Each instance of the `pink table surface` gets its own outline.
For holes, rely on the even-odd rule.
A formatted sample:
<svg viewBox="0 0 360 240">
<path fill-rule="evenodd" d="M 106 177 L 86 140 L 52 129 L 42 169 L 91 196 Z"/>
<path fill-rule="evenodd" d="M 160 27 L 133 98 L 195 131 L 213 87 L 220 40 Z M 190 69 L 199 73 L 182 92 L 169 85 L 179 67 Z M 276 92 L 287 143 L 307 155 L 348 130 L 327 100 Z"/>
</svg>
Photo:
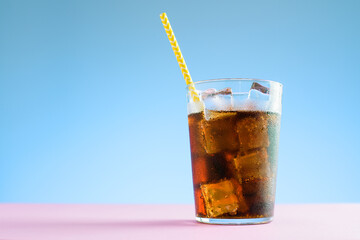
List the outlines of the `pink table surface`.
<svg viewBox="0 0 360 240">
<path fill-rule="evenodd" d="M 193 205 L 87 205 L 45 204 L 0 204 L 0 240 L 30 239 L 39 240 L 45 239 L 49 240 L 64 239 L 85 240 L 99 239 L 103 240 L 114 239 L 195 239 L 199 240 L 220 239 L 253 239 L 291 239 L 360 239 L 360 204 L 314 204 L 292 205 L 277 205 L 275 211 L 275 217 L 272 223 L 259 225 L 235 226 L 209 225 L 195 222 Z"/>
</svg>

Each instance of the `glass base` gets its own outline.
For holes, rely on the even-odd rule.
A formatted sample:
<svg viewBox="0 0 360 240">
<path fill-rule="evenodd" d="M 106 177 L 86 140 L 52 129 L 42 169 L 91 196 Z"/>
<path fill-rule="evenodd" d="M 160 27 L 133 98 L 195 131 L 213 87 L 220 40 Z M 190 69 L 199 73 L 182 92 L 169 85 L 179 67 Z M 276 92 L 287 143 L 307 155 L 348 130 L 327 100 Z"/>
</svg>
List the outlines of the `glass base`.
<svg viewBox="0 0 360 240">
<path fill-rule="evenodd" d="M 208 218 L 196 217 L 196 219 L 198 222 L 210 224 L 232 225 L 240 225 L 257 224 L 261 224 L 268 223 L 272 221 L 273 217 L 259 218 L 238 219 L 226 219 L 218 218 L 220 219 L 212 218 Z"/>
</svg>

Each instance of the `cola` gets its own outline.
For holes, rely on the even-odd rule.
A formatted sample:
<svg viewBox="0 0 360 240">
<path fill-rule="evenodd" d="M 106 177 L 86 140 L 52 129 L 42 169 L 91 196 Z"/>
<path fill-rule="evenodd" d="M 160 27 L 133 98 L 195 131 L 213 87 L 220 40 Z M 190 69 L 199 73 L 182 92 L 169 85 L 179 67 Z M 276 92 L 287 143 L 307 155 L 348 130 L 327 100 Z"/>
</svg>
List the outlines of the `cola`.
<svg viewBox="0 0 360 240">
<path fill-rule="evenodd" d="M 280 114 L 275 112 L 252 110 L 220 111 L 204 109 L 198 112 L 188 114 L 193 181 L 196 214 L 197 218 L 222 219 L 233 219 L 272 218 L 274 209 L 276 175 L 277 165 L 278 142 L 280 127 Z"/>
</svg>

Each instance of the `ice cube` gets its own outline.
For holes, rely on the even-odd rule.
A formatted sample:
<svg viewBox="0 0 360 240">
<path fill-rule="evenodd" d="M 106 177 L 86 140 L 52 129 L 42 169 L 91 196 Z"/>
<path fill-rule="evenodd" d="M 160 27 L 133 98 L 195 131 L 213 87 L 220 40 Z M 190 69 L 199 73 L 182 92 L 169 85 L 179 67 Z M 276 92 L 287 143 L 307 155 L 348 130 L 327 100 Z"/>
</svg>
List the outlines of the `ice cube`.
<svg viewBox="0 0 360 240">
<path fill-rule="evenodd" d="M 233 103 L 232 98 L 232 92 L 231 88 L 226 88 L 221 90 L 217 91 L 214 89 L 209 89 L 205 91 L 201 94 L 205 107 L 205 109 L 216 110 L 231 110 L 232 108 Z"/>
<path fill-rule="evenodd" d="M 256 82 L 253 82 L 253 83 L 250 89 L 253 89 L 258 91 L 264 94 L 269 94 L 270 90 L 269 92 L 269 88 L 262 85 Z"/>
<path fill-rule="evenodd" d="M 223 118 L 231 117 L 235 117 L 236 116 L 236 112 L 228 111 L 220 111 L 210 110 L 206 110 L 205 115 L 205 119 L 209 121 L 210 120 L 219 120 Z"/>
<path fill-rule="evenodd" d="M 241 190 L 241 186 L 236 188 L 235 187 L 233 181 L 229 180 L 224 180 L 217 183 L 209 184 L 205 184 L 201 186 L 201 190 L 205 201 L 205 205 L 207 216 L 211 218 L 219 216 L 225 214 L 235 215 L 238 210 L 246 212 L 247 207 L 244 199 L 241 192 L 236 192 Z"/>
<path fill-rule="evenodd" d="M 243 181 L 247 181 L 253 179 L 269 179 L 267 178 L 271 177 L 270 166 L 268 159 L 268 156 L 267 151 L 265 148 L 261 148 L 251 152 L 244 155 L 243 155 L 239 153 L 237 157 L 235 158 L 234 159 L 234 164 L 235 168 L 240 175 Z"/>
<path fill-rule="evenodd" d="M 227 88 L 217 91 L 217 90 L 213 88 L 205 90 L 201 93 L 202 99 L 206 99 L 206 98 L 218 95 L 232 95 L 232 90 L 231 88 Z"/>
<path fill-rule="evenodd" d="M 269 145 L 268 130 L 267 126 L 268 126 L 266 117 L 261 116 L 257 116 L 253 117 L 249 117 L 242 119 L 237 122 L 237 130 L 239 141 L 241 151 L 246 151 L 251 149 L 263 147 L 268 147 Z"/>
<path fill-rule="evenodd" d="M 270 101 L 269 88 L 266 87 L 256 82 L 254 82 L 251 87 L 248 94 L 248 99 L 246 107 L 249 109 L 265 110 L 269 108 Z"/>
<path fill-rule="evenodd" d="M 271 174 L 270 165 L 268 159 L 268 155 L 266 149 L 262 147 L 262 149 L 253 151 L 250 153 L 243 155 L 239 154 L 234 160 L 235 169 L 241 178 L 242 179 L 241 183 L 243 191 L 244 196 L 248 206 L 251 210 L 256 204 L 263 206 L 262 205 L 267 202 L 273 202 L 275 190 L 274 185 L 274 181 Z"/>
<path fill-rule="evenodd" d="M 204 111 L 205 105 L 204 107 L 204 102 L 200 101 L 194 102 L 192 101 L 187 104 L 188 115 L 189 114 L 195 113 L 199 113 L 203 111 Z"/>
<path fill-rule="evenodd" d="M 202 92 L 201 95 L 201 96 L 203 100 L 210 96 L 213 96 L 216 92 L 217 90 L 213 88 L 209 89 L 208 89 Z"/>
<path fill-rule="evenodd" d="M 269 94 L 265 94 L 257 90 L 253 89 L 252 88 L 249 92 L 248 97 L 250 100 L 265 101 L 269 101 L 270 97 Z M 259 102 L 256 103 L 259 104 Z"/>
<path fill-rule="evenodd" d="M 218 93 L 215 94 L 222 95 L 232 95 L 232 89 L 228 87 L 228 88 L 223 89 L 216 92 Z"/>
<path fill-rule="evenodd" d="M 203 131 L 205 140 L 205 148 L 207 153 L 210 154 L 218 153 L 224 151 L 232 151 L 237 150 L 239 146 L 239 142 L 238 137 L 236 131 L 236 112 L 226 112 L 208 111 L 209 120 L 204 119 L 202 126 Z"/>
</svg>

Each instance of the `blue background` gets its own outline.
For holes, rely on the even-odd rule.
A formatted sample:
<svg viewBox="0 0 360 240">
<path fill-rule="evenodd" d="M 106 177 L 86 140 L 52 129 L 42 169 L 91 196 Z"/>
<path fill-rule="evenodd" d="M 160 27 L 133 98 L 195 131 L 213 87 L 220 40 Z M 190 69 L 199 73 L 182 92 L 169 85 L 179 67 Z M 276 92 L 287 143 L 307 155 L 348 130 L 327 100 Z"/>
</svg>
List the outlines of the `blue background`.
<svg viewBox="0 0 360 240">
<path fill-rule="evenodd" d="M 360 133 L 359 95 L 360 87 L 360 0 L 324 1 L 317 0 L 291 1 L 280 0 L 224 1 L 138 1 L 96 1 L 92 0 L 38 1 L 0 0 L 0 202 L 79 203 L 189 203 L 193 202 L 185 91 L 185 84 L 158 15 L 166 10 L 194 81 L 226 77 L 249 77 L 275 80 L 284 83 L 282 127 L 281 131 L 277 196 L 277 203 L 360 202 L 360 163 L 359 159 Z"/>
</svg>

